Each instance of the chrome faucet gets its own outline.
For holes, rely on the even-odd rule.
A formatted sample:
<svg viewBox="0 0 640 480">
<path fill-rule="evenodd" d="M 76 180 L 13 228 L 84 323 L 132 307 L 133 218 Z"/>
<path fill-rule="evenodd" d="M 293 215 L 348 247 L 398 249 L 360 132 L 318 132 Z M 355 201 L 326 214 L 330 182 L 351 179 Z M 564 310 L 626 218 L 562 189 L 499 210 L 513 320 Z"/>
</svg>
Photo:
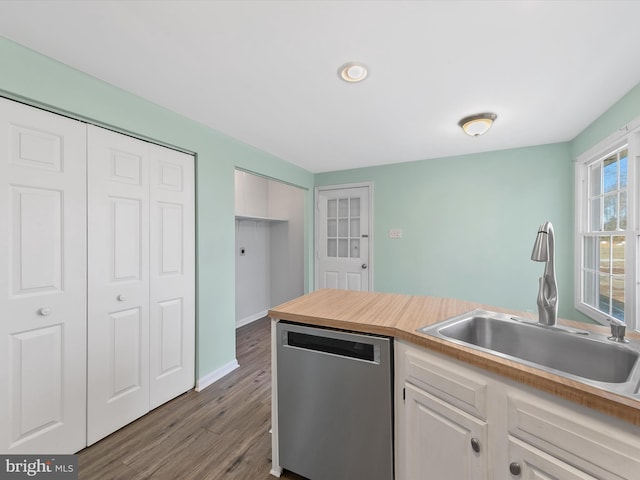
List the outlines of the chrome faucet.
<svg viewBox="0 0 640 480">
<path fill-rule="evenodd" d="M 556 276 L 555 275 L 555 246 L 554 231 L 551 222 L 547 221 L 540 225 L 531 256 L 532 261 L 545 262 L 545 267 L 543 276 L 539 280 L 539 290 L 537 300 L 539 318 L 538 323 L 547 326 L 554 326 L 557 321 L 558 297 Z"/>
</svg>

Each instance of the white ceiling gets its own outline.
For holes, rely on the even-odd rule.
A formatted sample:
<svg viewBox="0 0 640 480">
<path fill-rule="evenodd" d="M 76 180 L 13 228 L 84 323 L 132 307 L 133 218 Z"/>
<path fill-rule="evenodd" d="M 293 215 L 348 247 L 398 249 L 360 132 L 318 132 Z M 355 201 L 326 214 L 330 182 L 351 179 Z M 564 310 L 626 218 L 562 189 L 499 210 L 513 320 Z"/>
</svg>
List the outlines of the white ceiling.
<svg viewBox="0 0 640 480">
<path fill-rule="evenodd" d="M 0 35 L 8 38 L 308 170 L 318 172 L 425 159 L 533 145 L 569 141 L 640 81 L 640 62 L 638 58 L 640 1 L 263 1 L 89 1 L 0 1 Z M 483 138 L 465 136 L 456 124 L 462 116 L 486 111 L 499 114 L 494 126 Z M 370 74 L 361 84 L 348 84 L 338 79 L 337 68 L 346 61 L 361 61 L 369 66 Z"/>
</svg>

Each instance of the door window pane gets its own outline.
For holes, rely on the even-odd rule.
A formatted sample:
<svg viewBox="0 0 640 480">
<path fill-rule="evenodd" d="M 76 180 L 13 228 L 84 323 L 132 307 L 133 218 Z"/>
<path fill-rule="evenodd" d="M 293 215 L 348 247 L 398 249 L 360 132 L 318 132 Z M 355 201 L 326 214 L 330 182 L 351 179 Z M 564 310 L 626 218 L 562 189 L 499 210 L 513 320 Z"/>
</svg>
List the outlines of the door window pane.
<svg viewBox="0 0 640 480">
<path fill-rule="evenodd" d="M 348 223 L 348 219 L 342 219 L 342 217 L 339 221 L 338 226 L 338 237 L 343 238 L 348 237 L 349 235 L 348 228 L 349 224 Z"/>
<path fill-rule="evenodd" d="M 353 258 L 360 258 L 360 243 L 359 239 L 352 239 L 350 242 L 350 257 Z"/>
<path fill-rule="evenodd" d="M 337 240 L 335 239 L 328 239 L 327 242 L 327 256 L 330 257 L 337 257 Z"/>
<path fill-rule="evenodd" d="M 351 197 L 347 198 L 331 199 L 327 201 L 327 256 L 331 257 L 350 258 L 361 258 L 360 251 L 361 221 L 360 219 L 361 207 L 360 197 Z"/>
<path fill-rule="evenodd" d="M 335 219 L 328 219 L 327 224 L 327 236 L 330 237 L 336 237 L 337 235 L 337 224 Z"/>
<path fill-rule="evenodd" d="M 346 198 L 342 198 L 338 200 L 338 215 L 341 219 L 342 218 L 348 217 L 349 205 L 349 199 Z"/>
<path fill-rule="evenodd" d="M 349 251 L 348 243 L 348 239 L 339 239 L 338 242 L 338 256 L 344 258 L 348 257 Z"/>
<path fill-rule="evenodd" d="M 327 203 L 327 214 L 328 218 L 336 218 L 337 216 L 337 200 L 335 199 L 329 199 Z"/>
<path fill-rule="evenodd" d="M 358 197 L 354 197 L 350 199 L 350 216 L 353 217 L 359 217 L 360 215 L 360 198 Z"/>
<path fill-rule="evenodd" d="M 360 237 L 360 219 L 358 218 L 354 218 L 356 219 L 351 219 L 350 228 L 350 236 L 353 237 Z"/>
</svg>

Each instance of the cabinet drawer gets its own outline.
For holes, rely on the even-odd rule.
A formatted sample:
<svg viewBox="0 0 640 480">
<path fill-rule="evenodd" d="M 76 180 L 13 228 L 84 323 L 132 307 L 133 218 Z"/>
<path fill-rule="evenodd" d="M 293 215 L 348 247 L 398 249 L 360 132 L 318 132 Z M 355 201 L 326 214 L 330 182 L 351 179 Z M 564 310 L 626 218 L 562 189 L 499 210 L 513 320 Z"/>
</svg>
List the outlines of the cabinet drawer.
<svg viewBox="0 0 640 480">
<path fill-rule="evenodd" d="M 543 451 L 598 478 L 615 479 L 637 479 L 640 471 L 640 437 L 633 426 L 612 425 L 611 421 L 600 417 L 588 416 L 556 402 L 551 403 L 543 398 L 524 397 L 517 392 L 511 392 L 508 396 L 508 430 L 510 434 Z"/>
<path fill-rule="evenodd" d="M 509 437 L 509 466 L 516 464 L 515 467 L 520 469 L 520 473 L 514 472 L 510 472 L 513 479 L 520 478 L 525 480 L 548 479 L 577 480 L 596 480 L 596 478 L 531 446 L 515 438 Z M 502 468 L 507 468 L 506 464 Z"/>
<path fill-rule="evenodd" d="M 441 359 L 437 356 L 411 350 L 406 353 L 405 358 L 406 380 L 437 397 L 455 406 L 461 410 L 482 419 L 486 419 L 487 413 L 487 384 L 481 376 L 476 376 L 468 369 L 458 368 L 449 360 Z"/>
</svg>

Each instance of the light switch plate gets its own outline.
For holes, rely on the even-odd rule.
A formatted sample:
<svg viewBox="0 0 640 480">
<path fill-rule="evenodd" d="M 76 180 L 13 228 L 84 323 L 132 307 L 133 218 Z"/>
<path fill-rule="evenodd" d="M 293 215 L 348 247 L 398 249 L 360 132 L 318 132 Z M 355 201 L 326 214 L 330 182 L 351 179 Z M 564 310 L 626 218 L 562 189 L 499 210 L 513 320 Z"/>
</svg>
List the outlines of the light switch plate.
<svg viewBox="0 0 640 480">
<path fill-rule="evenodd" d="M 403 237 L 403 233 L 402 229 L 389 229 L 389 238 L 401 238 Z"/>
</svg>

